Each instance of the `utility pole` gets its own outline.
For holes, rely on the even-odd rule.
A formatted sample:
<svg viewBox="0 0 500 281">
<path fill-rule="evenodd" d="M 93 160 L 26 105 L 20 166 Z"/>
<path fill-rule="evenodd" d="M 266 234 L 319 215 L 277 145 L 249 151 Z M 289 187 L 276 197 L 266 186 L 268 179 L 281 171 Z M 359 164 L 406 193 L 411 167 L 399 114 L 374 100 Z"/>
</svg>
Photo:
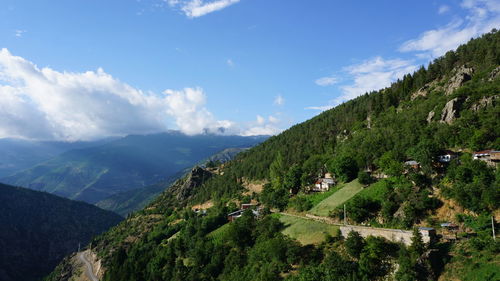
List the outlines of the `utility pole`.
<svg viewBox="0 0 500 281">
<path fill-rule="evenodd" d="M 491 217 L 492 231 L 492 233 L 494 241 L 496 240 L 495 229 L 494 223 L 494 219 L 492 215 Z"/>
<path fill-rule="evenodd" d="M 344 225 L 347 225 L 346 216 L 346 206 L 344 203 Z"/>
<path fill-rule="evenodd" d="M 78 252 L 80 252 L 80 241 L 78 244 Z"/>
</svg>

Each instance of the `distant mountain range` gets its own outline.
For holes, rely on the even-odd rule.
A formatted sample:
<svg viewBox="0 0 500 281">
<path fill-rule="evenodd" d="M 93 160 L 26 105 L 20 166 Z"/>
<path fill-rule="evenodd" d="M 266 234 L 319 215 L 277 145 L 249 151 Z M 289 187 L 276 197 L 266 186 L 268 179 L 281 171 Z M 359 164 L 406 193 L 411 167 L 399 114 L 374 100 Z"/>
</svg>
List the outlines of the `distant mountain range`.
<svg viewBox="0 0 500 281">
<path fill-rule="evenodd" d="M 78 249 L 78 244 L 86 245 L 92 237 L 107 230 L 121 221 L 121 217 L 113 213 L 83 202 L 77 202 L 42 192 L 0 184 L 0 245 L 0 281 L 22 281 L 38 280 L 53 270 L 64 256 Z"/>
<path fill-rule="evenodd" d="M 114 139 L 108 139 L 90 142 L 73 142 L 51 141 L 35 141 L 9 138 L 0 139 L 0 178 L 6 177 L 12 175 L 17 172 L 30 168 L 37 164 L 48 160 L 64 152 L 74 149 L 80 149 L 100 145 L 112 140 Z"/>
<path fill-rule="evenodd" d="M 64 145 L 47 146 L 46 153 L 36 159 L 42 159 L 61 151 L 65 152 L 30 168 L 0 179 L 0 181 L 9 184 L 47 192 L 71 199 L 84 201 L 93 204 L 115 195 L 134 190 L 138 190 L 161 181 L 168 181 L 174 176 L 202 160 L 228 148 L 247 148 L 264 141 L 268 137 L 249 137 L 208 135 L 188 136 L 178 132 L 172 132 L 142 136 L 134 135 L 88 147 L 80 143 L 81 148 L 64 151 Z M 148 189 L 146 193 L 138 197 L 149 199 L 151 194 L 156 194 L 162 190 L 150 193 Z M 118 204 L 131 199 L 130 194 L 118 195 L 122 199 Z M 36 145 L 27 152 L 17 153 L 29 156 L 29 151 L 36 151 Z M 99 204 L 104 207 L 110 204 Z"/>
</svg>

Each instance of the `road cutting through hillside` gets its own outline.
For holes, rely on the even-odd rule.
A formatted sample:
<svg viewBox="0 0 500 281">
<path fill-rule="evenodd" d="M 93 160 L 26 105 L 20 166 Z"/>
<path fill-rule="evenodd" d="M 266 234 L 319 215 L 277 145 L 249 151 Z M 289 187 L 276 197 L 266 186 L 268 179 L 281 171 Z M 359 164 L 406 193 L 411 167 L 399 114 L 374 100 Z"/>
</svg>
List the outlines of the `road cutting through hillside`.
<svg viewBox="0 0 500 281">
<path fill-rule="evenodd" d="M 89 262 L 85 256 L 85 253 L 87 252 L 79 252 L 77 255 L 78 259 L 85 264 L 85 275 L 92 281 L 99 281 L 98 277 L 93 273 L 93 267 L 91 263 Z"/>
</svg>

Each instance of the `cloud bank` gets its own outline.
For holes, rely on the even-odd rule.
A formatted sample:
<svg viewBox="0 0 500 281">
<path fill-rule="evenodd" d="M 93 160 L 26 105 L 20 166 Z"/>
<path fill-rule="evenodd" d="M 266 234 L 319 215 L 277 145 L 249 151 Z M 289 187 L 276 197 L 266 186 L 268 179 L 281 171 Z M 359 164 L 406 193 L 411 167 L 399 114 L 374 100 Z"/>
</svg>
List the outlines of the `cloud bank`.
<svg viewBox="0 0 500 281">
<path fill-rule="evenodd" d="M 0 49 L 0 138 L 11 137 L 45 140 L 89 140 L 112 136 L 121 136 L 129 134 L 148 134 L 167 130 L 167 122 L 173 119 L 178 128 L 183 132 L 190 135 L 205 133 L 230 134 L 252 134 L 248 129 L 228 120 L 217 120 L 205 106 L 207 97 L 201 88 L 187 88 L 177 91 L 168 89 L 161 94 L 142 91 L 116 79 L 102 69 L 80 73 L 60 72 L 47 67 L 41 69 L 26 59 L 13 55 L 6 49 Z M 262 127 L 275 126 L 269 122 Z"/>
</svg>

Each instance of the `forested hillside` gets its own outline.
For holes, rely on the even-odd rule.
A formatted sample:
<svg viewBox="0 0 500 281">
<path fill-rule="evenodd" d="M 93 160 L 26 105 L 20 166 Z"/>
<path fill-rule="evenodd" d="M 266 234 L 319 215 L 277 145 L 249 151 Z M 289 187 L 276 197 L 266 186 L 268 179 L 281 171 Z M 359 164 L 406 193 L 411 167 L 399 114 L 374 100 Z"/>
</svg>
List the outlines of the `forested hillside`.
<svg viewBox="0 0 500 281">
<path fill-rule="evenodd" d="M 493 31 L 464 45 L 401 79 L 385 89 L 367 94 L 340 105 L 288 130 L 241 154 L 214 172 L 195 169 L 184 179 L 177 182 L 149 205 L 106 233 L 96 238 L 93 243 L 105 267 L 104 280 L 439 280 L 499 280 L 500 244 L 491 237 L 491 216 L 500 218 L 500 173 L 497 164 L 473 159 L 472 151 L 500 148 L 500 109 L 498 105 L 500 89 L 500 31 Z M 339 222 L 339 202 L 345 203 L 350 224 L 414 230 L 410 246 L 370 235 L 365 239 L 355 232 L 343 236 L 320 230 L 334 224 L 314 224 L 290 225 L 291 217 L 298 221 L 326 200 L 332 206 L 324 220 Z M 256 217 L 250 210 L 231 223 L 226 222 L 228 214 L 238 209 L 239 203 L 260 202 L 264 207 Z M 326 193 L 310 193 L 309 188 L 327 172 L 331 173 L 338 184 Z M 417 226 L 436 227 L 441 236 L 425 245 Z M 461 232 L 446 241 L 441 223 L 452 221 Z M 62 264 L 47 280 L 61 280 L 67 264 Z M 305 236 L 325 236 L 320 242 L 308 243 L 298 237 Z M 458 154 L 452 161 L 442 163 L 437 159 L 445 153 Z M 195 212 L 192 208 L 205 208 L 207 213 Z"/>
<path fill-rule="evenodd" d="M 78 244 L 86 245 L 92 237 L 101 233 L 120 222 L 122 218 L 114 213 L 100 209 L 87 203 L 73 201 L 43 192 L 34 191 L 27 189 L 0 184 L 0 237 L 0 280 L 10 281 L 27 280 L 38 280 L 53 270 L 63 257 L 78 249 Z"/>
</svg>

